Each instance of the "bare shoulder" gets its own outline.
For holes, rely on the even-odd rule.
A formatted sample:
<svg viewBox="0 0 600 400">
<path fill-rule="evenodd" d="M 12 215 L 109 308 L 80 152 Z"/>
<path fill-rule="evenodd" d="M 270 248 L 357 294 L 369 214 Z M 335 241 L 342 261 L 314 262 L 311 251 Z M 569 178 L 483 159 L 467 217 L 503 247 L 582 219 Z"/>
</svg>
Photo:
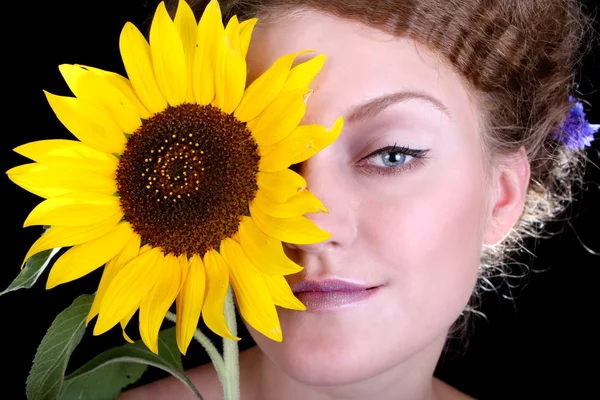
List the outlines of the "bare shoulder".
<svg viewBox="0 0 600 400">
<path fill-rule="evenodd" d="M 168 377 L 146 385 L 130 390 L 123 392 L 118 398 L 118 400 L 169 400 L 176 399 L 180 400 L 195 399 L 186 386 L 176 378 L 172 377 Z M 222 388 L 213 365 L 209 363 L 186 371 L 188 377 L 201 394 L 204 400 L 219 400 L 223 398 Z"/>
<path fill-rule="evenodd" d="M 462 392 L 442 381 L 434 377 L 434 384 L 435 398 L 439 400 L 475 400 L 474 398 Z"/>
</svg>

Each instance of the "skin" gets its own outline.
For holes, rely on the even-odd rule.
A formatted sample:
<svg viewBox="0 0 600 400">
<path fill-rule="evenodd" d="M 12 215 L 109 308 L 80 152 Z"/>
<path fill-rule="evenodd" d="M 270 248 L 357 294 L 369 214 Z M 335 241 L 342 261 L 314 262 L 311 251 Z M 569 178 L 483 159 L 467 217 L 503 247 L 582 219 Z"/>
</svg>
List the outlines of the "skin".
<svg viewBox="0 0 600 400">
<path fill-rule="evenodd" d="M 330 211 L 307 216 L 332 235 L 328 241 L 312 245 L 284 245 L 288 256 L 305 268 L 301 273 L 287 278 L 290 284 L 303 279 L 341 278 L 380 287 L 374 295 L 352 307 L 318 313 L 278 309 L 284 340 L 277 344 L 248 327 L 258 346 L 240 354 L 242 399 L 433 399 L 457 399 L 469 397 L 432 377 L 450 327 L 466 306 L 476 283 L 482 246 L 497 243 L 509 232 L 522 212 L 530 171 L 524 150 L 491 160 L 483 148 L 482 119 L 476 99 L 462 79 L 433 53 L 411 40 L 393 37 L 360 24 L 309 11 L 257 25 L 247 59 L 252 80 L 264 71 L 281 55 L 312 48 L 328 56 L 324 67 L 313 83 L 304 123 L 330 126 L 338 116 L 345 116 L 345 128 L 337 141 L 298 167 L 311 189 Z M 186 389 L 177 381 L 169 378 L 122 394 L 122 399 L 187 398 Z M 222 398 L 219 383 L 211 364 L 188 371 L 206 399 Z M 380 148 L 393 145 L 428 150 L 425 159 L 412 158 L 386 165 L 384 158 L 400 154 L 394 151 L 365 158 Z M 436 100 L 438 107 L 426 100 L 393 94 L 407 91 L 420 93 Z M 375 100 L 392 95 L 385 104 Z M 318 54 L 304 54 L 300 61 Z"/>
</svg>

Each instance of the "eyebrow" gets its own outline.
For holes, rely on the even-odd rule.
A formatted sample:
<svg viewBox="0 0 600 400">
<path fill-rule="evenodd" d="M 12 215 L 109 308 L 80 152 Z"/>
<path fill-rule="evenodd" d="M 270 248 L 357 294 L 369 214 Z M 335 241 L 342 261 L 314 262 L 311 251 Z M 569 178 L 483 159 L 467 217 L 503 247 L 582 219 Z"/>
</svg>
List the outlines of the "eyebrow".
<svg viewBox="0 0 600 400">
<path fill-rule="evenodd" d="M 399 103 L 411 100 L 421 100 L 429 103 L 437 109 L 443 112 L 451 119 L 452 119 L 450 112 L 442 102 L 435 98 L 425 93 L 413 91 L 404 91 L 384 95 L 370 100 L 366 102 L 356 106 L 351 109 L 346 118 L 347 123 L 357 123 L 366 119 L 372 118 L 390 106 Z"/>
</svg>

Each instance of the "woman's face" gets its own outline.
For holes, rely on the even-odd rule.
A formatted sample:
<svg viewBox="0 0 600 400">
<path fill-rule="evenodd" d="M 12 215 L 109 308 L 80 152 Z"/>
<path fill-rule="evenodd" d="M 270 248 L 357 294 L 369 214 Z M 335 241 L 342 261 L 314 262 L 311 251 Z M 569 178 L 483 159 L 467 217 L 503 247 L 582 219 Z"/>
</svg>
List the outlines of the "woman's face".
<svg viewBox="0 0 600 400">
<path fill-rule="evenodd" d="M 431 364 L 437 359 L 448 330 L 468 301 L 475 285 L 486 222 L 486 172 L 476 108 L 459 77 L 424 48 L 408 40 L 395 38 L 352 22 L 336 19 L 312 11 L 301 16 L 290 17 L 258 27 L 253 37 L 248 58 L 250 77 L 254 78 L 263 72 L 281 55 L 315 48 L 316 53 L 304 54 L 301 61 L 322 53 L 327 57 L 324 67 L 313 82 L 304 123 L 331 126 L 338 116 L 344 116 L 345 126 L 338 140 L 299 167 L 311 190 L 328 207 L 329 213 L 309 214 L 309 218 L 332 235 L 328 241 L 313 245 L 285 245 L 288 256 L 305 268 L 301 273 L 287 277 L 292 286 L 303 280 L 344 279 L 378 289 L 358 301 L 336 300 L 326 295 L 311 302 L 311 295 L 298 295 L 299 299 L 312 303 L 306 312 L 279 309 L 283 336 L 283 343 L 274 343 L 250 328 L 254 339 L 270 359 L 296 380 L 316 385 L 341 384 L 374 376 L 406 362 Z M 426 151 L 425 158 L 406 156 L 401 152 L 403 147 Z"/>
</svg>

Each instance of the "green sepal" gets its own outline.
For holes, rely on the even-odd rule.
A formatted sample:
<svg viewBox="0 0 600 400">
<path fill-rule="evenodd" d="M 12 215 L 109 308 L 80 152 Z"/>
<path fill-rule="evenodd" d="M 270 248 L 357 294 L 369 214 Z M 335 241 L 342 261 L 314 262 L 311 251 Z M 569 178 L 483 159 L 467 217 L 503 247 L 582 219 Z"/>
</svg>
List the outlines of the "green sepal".
<svg viewBox="0 0 600 400">
<path fill-rule="evenodd" d="M 13 291 L 21 289 L 26 289 L 30 288 L 35 284 L 39 277 L 50 263 L 52 259 L 58 252 L 62 248 L 57 248 L 53 249 L 49 249 L 35 254 L 28 259 L 20 273 L 4 291 L 0 292 L 0 296 Z"/>
</svg>

